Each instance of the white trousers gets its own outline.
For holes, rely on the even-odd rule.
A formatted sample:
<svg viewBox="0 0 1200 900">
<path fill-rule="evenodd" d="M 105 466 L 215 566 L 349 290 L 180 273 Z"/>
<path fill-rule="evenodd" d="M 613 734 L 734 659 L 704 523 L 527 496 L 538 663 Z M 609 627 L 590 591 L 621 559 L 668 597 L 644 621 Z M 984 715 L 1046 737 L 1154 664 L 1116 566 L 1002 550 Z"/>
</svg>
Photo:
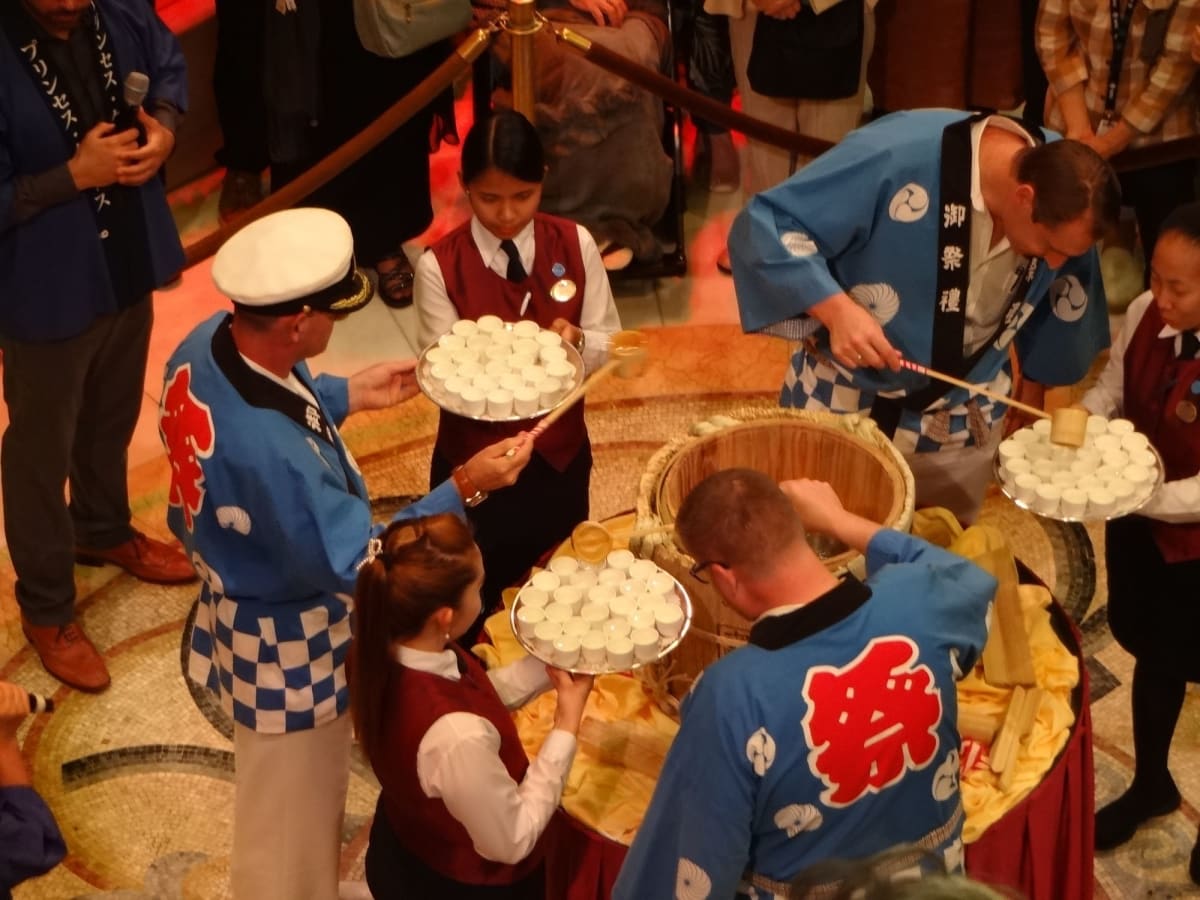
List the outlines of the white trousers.
<svg viewBox="0 0 1200 900">
<path fill-rule="evenodd" d="M 261 734 L 236 723 L 234 733 L 235 773 L 234 829 L 231 876 L 234 900 L 336 900 L 338 893 L 341 835 L 349 776 L 352 718 L 345 713 L 333 721 L 317 728 L 283 734 Z"/>
<path fill-rule="evenodd" d="M 873 6 L 864 2 L 864 36 L 859 88 L 855 96 L 836 100 L 801 100 L 772 98 L 756 93 L 750 86 L 746 73 L 758 11 L 750 0 L 745 1 L 743 18 L 729 18 L 729 31 L 732 60 L 743 113 L 790 131 L 834 142 L 839 141 L 858 125 L 863 113 L 867 65 L 873 48 L 875 27 Z M 789 151 L 751 140 L 745 149 L 748 160 L 745 194 L 756 194 L 784 181 L 809 159 L 796 157 Z M 843 0 L 843 2 L 863 2 L 863 0 Z"/>
</svg>

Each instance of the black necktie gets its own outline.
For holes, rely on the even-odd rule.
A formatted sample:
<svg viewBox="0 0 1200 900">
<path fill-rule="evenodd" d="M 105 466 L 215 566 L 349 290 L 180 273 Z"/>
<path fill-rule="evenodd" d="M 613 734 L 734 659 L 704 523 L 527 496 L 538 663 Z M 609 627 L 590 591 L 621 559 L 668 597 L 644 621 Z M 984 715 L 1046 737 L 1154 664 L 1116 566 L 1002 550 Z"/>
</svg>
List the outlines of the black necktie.
<svg viewBox="0 0 1200 900">
<path fill-rule="evenodd" d="M 1181 332 L 1181 346 L 1179 358 L 1185 360 L 1191 360 L 1200 358 L 1200 340 L 1194 331 Z"/>
<path fill-rule="evenodd" d="M 508 256 L 507 279 L 512 282 L 520 282 L 525 280 L 526 276 L 526 272 L 521 260 L 517 247 L 511 239 L 501 240 L 500 247 Z"/>
</svg>

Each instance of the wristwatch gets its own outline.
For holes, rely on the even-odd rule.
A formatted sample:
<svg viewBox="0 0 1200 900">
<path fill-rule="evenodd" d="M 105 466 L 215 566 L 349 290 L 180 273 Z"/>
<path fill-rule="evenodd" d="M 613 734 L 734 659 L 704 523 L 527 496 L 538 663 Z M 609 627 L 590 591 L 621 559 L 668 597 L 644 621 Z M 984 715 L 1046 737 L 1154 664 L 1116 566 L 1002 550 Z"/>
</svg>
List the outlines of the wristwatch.
<svg viewBox="0 0 1200 900">
<path fill-rule="evenodd" d="M 464 505 L 469 508 L 473 508 L 481 503 L 488 497 L 488 493 L 477 487 L 467 474 L 465 470 L 465 465 L 460 465 L 452 470 L 452 477 L 456 487 L 462 498 Z"/>
</svg>

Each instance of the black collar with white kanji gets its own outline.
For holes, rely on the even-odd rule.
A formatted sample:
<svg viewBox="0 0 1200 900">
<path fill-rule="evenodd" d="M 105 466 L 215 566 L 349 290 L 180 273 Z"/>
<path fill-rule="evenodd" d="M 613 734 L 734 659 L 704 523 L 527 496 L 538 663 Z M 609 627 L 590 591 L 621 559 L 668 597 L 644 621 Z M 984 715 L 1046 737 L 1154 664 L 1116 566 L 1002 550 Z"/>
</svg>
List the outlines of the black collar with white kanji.
<svg viewBox="0 0 1200 900">
<path fill-rule="evenodd" d="M 767 650 L 777 650 L 789 646 L 828 628 L 849 617 L 868 601 L 872 594 L 871 589 L 852 575 L 847 574 L 838 585 L 809 603 L 789 613 L 762 617 L 751 628 L 748 639 L 749 643 Z"/>
</svg>

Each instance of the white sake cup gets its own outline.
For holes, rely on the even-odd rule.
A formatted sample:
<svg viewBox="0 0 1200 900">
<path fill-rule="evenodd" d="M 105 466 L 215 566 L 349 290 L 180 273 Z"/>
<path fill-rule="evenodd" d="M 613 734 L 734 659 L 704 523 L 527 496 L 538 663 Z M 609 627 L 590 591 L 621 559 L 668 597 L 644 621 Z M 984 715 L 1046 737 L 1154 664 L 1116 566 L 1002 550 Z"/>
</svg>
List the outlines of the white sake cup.
<svg viewBox="0 0 1200 900">
<path fill-rule="evenodd" d="M 439 345 L 436 345 L 425 351 L 425 360 L 431 367 L 440 363 L 452 363 L 451 353 L 449 349 Z"/>
<path fill-rule="evenodd" d="M 619 585 L 626 580 L 626 575 L 625 570 L 609 568 L 604 568 L 598 574 L 598 583 L 602 585 L 611 585 L 616 592 Z"/>
<path fill-rule="evenodd" d="M 455 365 L 459 367 L 469 364 L 479 364 L 479 359 L 477 353 L 473 350 L 466 346 L 464 341 L 464 346 L 450 350 L 450 361 Z"/>
<path fill-rule="evenodd" d="M 633 665 L 635 648 L 633 642 L 628 637 L 620 636 L 613 636 L 608 639 L 606 646 L 606 657 L 609 665 L 614 669 L 619 671 L 628 669 Z"/>
<path fill-rule="evenodd" d="M 615 617 L 629 618 L 636 609 L 636 602 L 633 597 L 626 595 L 618 595 L 609 604 L 609 608 L 610 616 Z"/>
<path fill-rule="evenodd" d="M 549 594 L 545 591 L 528 585 L 520 591 L 518 598 L 518 603 L 527 607 L 534 607 L 542 609 L 549 604 Z"/>
<path fill-rule="evenodd" d="M 517 336 L 512 345 L 514 354 L 528 355 L 536 358 L 540 352 L 541 346 L 532 336 Z"/>
<path fill-rule="evenodd" d="M 535 635 L 535 630 L 538 625 L 545 621 L 545 614 L 542 608 L 530 606 L 519 606 L 516 613 L 518 629 L 525 638 L 532 639 Z"/>
<path fill-rule="evenodd" d="M 520 373 L 524 381 L 535 387 L 541 383 L 546 377 L 545 369 L 541 365 L 531 364 L 521 368 Z"/>
<path fill-rule="evenodd" d="M 1017 476 L 1014 482 L 1013 490 L 1015 498 L 1026 504 L 1032 504 L 1036 498 L 1036 493 L 1037 489 L 1042 483 L 1040 478 L 1031 472 Z"/>
<path fill-rule="evenodd" d="M 529 380 L 524 378 L 523 373 L 525 369 L 536 365 L 537 359 L 536 355 L 519 353 L 513 352 L 504 362 L 511 373 L 521 376 L 523 380 Z"/>
<path fill-rule="evenodd" d="M 1093 447 L 1084 446 L 1075 450 L 1075 461 L 1090 462 L 1094 467 L 1099 465 L 1101 461 L 1101 453 Z"/>
<path fill-rule="evenodd" d="M 1088 490 L 1088 507 L 1087 516 L 1101 518 L 1111 515 L 1115 510 L 1115 497 L 1107 487 L 1096 487 Z"/>
<path fill-rule="evenodd" d="M 479 362 L 470 360 L 458 363 L 457 376 L 467 381 L 472 382 L 481 375 L 485 374 L 482 367 Z"/>
<path fill-rule="evenodd" d="M 572 610 L 572 615 L 578 615 L 582 606 L 583 598 L 583 593 L 579 588 L 568 585 L 563 585 L 556 589 L 553 594 L 553 599 L 555 604 L 560 604 Z"/>
<path fill-rule="evenodd" d="M 603 625 L 601 631 L 608 637 L 627 637 L 631 630 L 631 626 L 627 618 L 609 618 Z"/>
<path fill-rule="evenodd" d="M 1051 419 L 1039 418 L 1033 423 L 1031 427 L 1034 432 L 1038 436 L 1040 440 L 1048 439 L 1050 434 L 1052 423 Z"/>
<path fill-rule="evenodd" d="M 507 360 L 511 354 L 511 346 L 506 344 L 499 344 L 493 343 L 483 352 L 483 359 L 486 361 L 499 361 L 507 364 Z"/>
<path fill-rule="evenodd" d="M 1108 433 L 1122 438 L 1136 430 L 1133 422 L 1127 419 L 1121 418 L 1117 418 L 1109 421 L 1107 427 Z"/>
<path fill-rule="evenodd" d="M 476 322 L 472 320 L 461 319 L 454 322 L 451 327 L 451 333 L 458 336 L 462 337 L 464 340 L 476 334 L 478 330 Z"/>
<path fill-rule="evenodd" d="M 559 347 L 562 343 L 561 338 L 557 333 L 543 329 L 533 336 L 540 348 L 551 347 Z"/>
<path fill-rule="evenodd" d="M 653 593 L 649 591 L 645 591 L 635 597 L 635 610 L 653 610 L 658 606 L 669 601 L 661 595 Z"/>
<path fill-rule="evenodd" d="M 487 314 L 480 317 L 476 322 L 479 332 L 489 335 L 503 329 L 503 321 L 497 316 L 491 314 Z"/>
<path fill-rule="evenodd" d="M 499 387 L 496 378 L 483 372 L 471 378 L 471 385 L 481 390 L 486 396 Z"/>
<path fill-rule="evenodd" d="M 562 624 L 574 616 L 575 612 L 570 606 L 562 603 L 552 602 L 545 607 L 545 613 L 546 621 L 559 624 L 561 629 Z"/>
<path fill-rule="evenodd" d="M 673 638 L 679 635 L 683 622 L 683 611 L 674 604 L 664 603 L 655 608 L 654 612 L 656 628 L 661 635 L 667 638 Z"/>
<path fill-rule="evenodd" d="M 1122 470 L 1122 478 L 1135 486 L 1135 489 L 1151 480 L 1152 474 L 1150 470 L 1145 467 L 1131 463 Z"/>
<path fill-rule="evenodd" d="M 1112 493 L 1115 503 L 1115 509 L 1119 511 L 1128 507 L 1132 501 L 1135 493 L 1135 485 L 1123 478 L 1119 478 L 1113 480 L 1108 483 L 1108 490 Z"/>
<path fill-rule="evenodd" d="M 1071 488 L 1063 491 L 1060 508 L 1062 515 L 1073 518 L 1084 518 L 1087 509 L 1088 499 L 1087 491 L 1078 488 Z"/>
<path fill-rule="evenodd" d="M 656 619 L 652 609 L 636 609 L 628 616 L 633 634 L 640 630 L 655 628 Z"/>
<path fill-rule="evenodd" d="M 1034 510 L 1047 516 L 1057 514 L 1060 504 L 1062 492 L 1062 488 L 1056 485 L 1042 483 L 1037 489 L 1033 504 Z"/>
<path fill-rule="evenodd" d="M 537 322 L 530 320 L 521 320 L 513 323 L 512 333 L 516 338 L 527 339 L 531 339 L 538 334 L 541 329 Z"/>
<path fill-rule="evenodd" d="M 609 618 L 609 609 L 606 604 L 592 603 L 586 603 L 581 607 L 580 614 L 581 619 L 589 625 L 589 629 L 600 630 L 603 625 Z"/>
<path fill-rule="evenodd" d="M 665 573 L 659 573 L 646 579 L 646 587 L 648 591 L 654 593 L 664 596 L 673 596 L 675 592 L 675 580 L 669 575 Z"/>
<path fill-rule="evenodd" d="M 645 662 L 654 660 L 658 657 L 660 636 L 656 628 L 652 627 L 635 628 L 631 633 L 629 638 L 633 645 L 634 655 L 637 660 Z"/>
<path fill-rule="evenodd" d="M 574 382 L 576 374 L 575 366 L 565 360 L 549 361 L 545 366 L 548 377 L 559 380 L 561 384 L 569 386 Z"/>
<path fill-rule="evenodd" d="M 535 625 L 534 638 L 534 647 L 538 656 L 544 660 L 554 659 L 554 642 L 562 636 L 561 623 L 550 621 L 544 621 Z"/>
<path fill-rule="evenodd" d="M 503 346 L 511 348 L 516 338 L 514 334 L 508 328 L 504 328 L 490 334 L 493 346 Z"/>
<path fill-rule="evenodd" d="M 1113 434 L 1105 433 L 1096 437 L 1092 443 L 1092 447 L 1102 455 L 1107 452 L 1120 449 L 1121 441 L 1121 437 Z"/>
<path fill-rule="evenodd" d="M 1148 450 L 1149 445 L 1149 441 L 1146 435 L 1139 432 L 1131 432 L 1121 436 L 1121 449 L 1131 454 L 1136 451 L 1143 451 Z"/>
<path fill-rule="evenodd" d="M 577 571 L 579 570 L 580 566 L 578 559 L 565 555 L 554 556 L 548 563 L 546 567 L 560 577 L 560 582 L 566 580 Z"/>
<path fill-rule="evenodd" d="M 1013 483 L 1018 475 L 1032 471 L 1033 464 L 1027 458 L 1021 457 L 1013 457 L 1002 463 L 1001 470 L 1001 474 L 1006 483 Z"/>
<path fill-rule="evenodd" d="M 539 402 L 541 407 L 552 407 L 563 395 L 563 387 L 561 382 L 557 379 L 545 377 L 535 386 L 539 393 Z"/>
<path fill-rule="evenodd" d="M 1027 443 L 1025 446 L 1026 454 L 1026 458 L 1035 464 L 1040 461 L 1049 461 L 1052 454 L 1052 449 L 1050 445 L 1043 443 Z"/>
<path fill-rule="evenodd" d="M 1153 471 L 1157 469 L 1158 463 L 1155 454 L 1148 449 L 1134 450 L 1129 451 L 1130 460 L 1130 464 L 1138 465 Z"/>
<path fill-rule="evenodd" d="M 1128 455 L 1125 451 L 1117 449 L 1104 451 L 1102 458 L 1103 464 L 1121 470 L 1129 463 L 1129 459 Z"/>
<path fill-rule="evenodd" d="M 608 568 L 627 572 L 634 562 L 636 558 L 632 552 L 627 549 L 619 548 L 609 552 L 606 559 L 606 564 Z"/>
<path fill-rule="evenodd" d="M 1086 425 L 1086 433 L 1089 435 L 1101 435 L 1107 432 L 1108 421 L 1104 416 L 1093 414 L 1088 417 Z"/>
<path fill-rule="evenodd" d="M 1031 429 L 1026 427 L 1018 430 L 1011 435 L 1011 439 L 1023 444 L 1037 443 L 1040 437 Z"/>
<path fill-rule="evenodd" d="M 456 351 L 464 350 L 466 347 L 466 341 L 463 336 L 452 333 L 441 336 L 438 340 L 438 347 L 442 348 L 448 351 L 452 354 Z"/>
<path fill-rule="evenodd" d="M 578 638 L 592 630 L 590 624 L 580 617 L 573 617 L 563 624 L 563 635 Z"/>
<path fill-rule="evenodd" d="M 1006 463 L 1013 459 L 1024 457 L 1025 453 L 1025 445 L 1021 442 L 1009 438 L 1001 442 L 998 448 L 999 457 L 1002 463 Z"/>
<path fill-rule="evenodd" d="M 1115 478 L 1119 478 L 1121 470 L 1113 466 L 1101 464 L 1096 468 L 1092 474 L 1093 481 L 1098 483 L 1105 484 Z"/>
<path fill-rule="evenodd" d="M 618 595 L 616 588 L 612 585 L 598 583 L 587 591 L 587 602 L 598 605 L 603 605 L 606 609 Z"/>
<path fill-rule="evenodd" d="M 512 392 L 500 388 L 496 388 L 487 394 L 487 408 L 490 415 L 496 417 L 504 417 L 511 416 L 513 412 L 513 397 Z"/>
<path fill-rule="evenodd" d="M 1043 482 L 1049 482 L 1053 476 L 1059 469 L 1058 465 L 1050 459 L 1041 459 L 1034 463 L 1031 471 Z"/>
<path fill-rule="evenodd" d="M 555 665 L 567 668 L 575 667 L 579 661 L 581 649 L 581 642 L 578 636 L 564 634 L 553 642 L 554 651 L 553 656 Z"/>
<path fill-rule="evenodd" d="M 592 631 L 585 634 L 580 638 L 581 648 L 581 657 L 584 662 L 590 665 L 596 665 L 604 663 L 606 658 L 607 639 L 604 634 L 598 631 Z"/>
<path fill-rule="evenodd" d="M 480 390 L 472 385 L 465 388 L 461 393 L 462 403 L 462 408 L 465 414 L 469 416 L 482 416 L 486 408 L 486 399 L 484 393 Z"/>
<path fill-rule="evenodd" d="M 645 559 L 636 559 L 629 567 L 628 571 L 630 579 L 638 579 L 644 581 L 653 575 L 659 572 L 658 566 L 653 561 Z"/>
<path fill-rule="evenodd" d="M 632 597 L 636 597 L 646 591 L 646 585 L 643 580 L 636 578 L 630 577 L 618 586 L 618 591 L 620 594 Z"/>
<path fill-rule="evenodd" d="M 1076 459 L 1071 465 L 1070 470 L 1075 476 L 1078 481 L 1089 480 L 1093 478 L 1098 467 L 1095 460 L 1081 459 Z"/>
<path fill-rule="evenodd" d="M 1077 481 L 1077 475 L 1069 470 L 1060 470 L 1055 471 L 1052 477 L 1050 483 L 1064 489 L 1076 486 Z"/>
<path fill-rule="evenodd" d="M 539 410 L 540 394 L 536 389 L 527 385 L 517 376 L 511 376 L 516 378 L 519 385 L 512 390 L 514 412 L 521 416 L 532 416 Z"/>
<path fill-rule="evenodd" d="M 538 357 L 540 362 L 548 367 L 552 362 L 565 362 L 567 358 L 567 350 L 561 346 L 543 346 L 539 351 Z"/>
<path fill-rule="evenodd" d="M 525 389 L 525 383 L 519 374 L 508 372 L 499 376 L 496 380 L 500 388 L 514 394 L 514 399 L 516 390 Z M 534 395 L 536 400 L 536 391 Z"/>
<path fill-rule="evenodd" d="M 581 568 L 570 576 L 569 582 L 572 586 L 577 587 L 586 595 L 597 583 L 597 573 L 593 570 L 589 568 Z"/>
<path fill-rule="evenodd" d="M 492 359 L 487 361 L 484 365 L 484 373 L 497 381 L 504 376 L 510 374 L 510 369 L 505 360 Z"/>
<path fill-rule="evenodd" d="M 464 389 L 470 385 L 469 381 L 456 374 L 446 379 L 444 386 L 446 393 L 452 398 L 455 403 L 461 403 L 461 394 Z"/>
<path fill-rule="evenodd" d="M 550 594 L 561 585 L 561 579 L 553 571 L 545 570 L 536 573 L 531 577 L 530 582 L 531 586 Z"/>
</svg>

